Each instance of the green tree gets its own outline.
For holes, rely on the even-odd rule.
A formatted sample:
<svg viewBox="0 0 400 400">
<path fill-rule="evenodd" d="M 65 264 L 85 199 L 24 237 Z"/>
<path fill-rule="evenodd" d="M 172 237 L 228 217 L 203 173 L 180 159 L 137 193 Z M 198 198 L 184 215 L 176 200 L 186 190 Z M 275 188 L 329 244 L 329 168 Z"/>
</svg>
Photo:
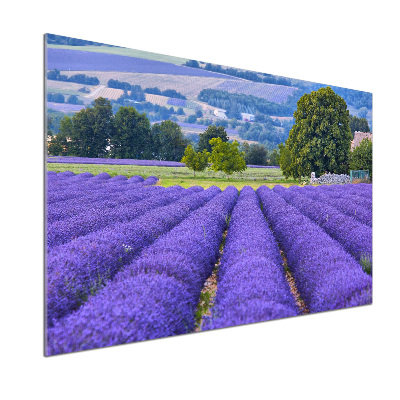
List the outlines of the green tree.
<svg viewBox="0 0 400 400">
<path fill-rule="evenodd" d="M 365 119 L 366 118 L 368 113 L 368 109 L 365 107 L 363 107 L 358 110 L 358 114 L 359 118 Z"/>
<path fill-rule="evenodd" d="M 279 152 L 279 156 L 278 163 L 283 174 L 284 174 L 286 179 L 290 177 L 291 175 L 290 171 L 291 161 L 291 154 L 289 149 L 282 143 L 280 143 L 279 145 L 278 143 Z"/>
<path fill-rule="evenodd" d="M 212 149 L 210 144 L 210 140 L 214 138 L 219 138 L 224 142 L 228 142 L 228 137 L 226 131 L 222 126 L 218 127 L 211 125 L 202 133 L 198 135 L 200 137 L 198 146 L 197 150 L 199 151 L 203 151 L 204 149 L 211 153 Z"/>
<path fill-rule="evenodd" d="M 354 135 L 355 131 L 366 132 L 370 132 L 370 128 L 368 123 L 366 119 L 364 118 L 358 118 L 360 117 L 350 115 L 349 118 L 350 124 L 350 128 L 353 136 L 354 138 Z"/>
<path fill-rule="evenodd" d="M 115 115 L 113 123 L 113 134 L 110 141 L 110 154 L 112 158 L 125 159 L 123 158 L 143 159 L 152 158 L 154 142 L 149 121 L 145 114 L 140 114 L 133 106 L 124 107 L 120 107 Z"/>
<path fill-rule="evenodd" d="M 107 153 L 108 148 L 112 132 L 112 118 L 113 120 L 112 107 L 110 101 L 100 97 L 94 101 L 94 105 L 81 110 L 72 117 L 72 127 L 67 119 L 66 126 L 71 141 L 70 148 L 71 155 L 82 157 L 90 157 L 97 158 L 104 157 Z"/>
<path fill-rule="evenodd" d="M 334 173 L 347 173 L 348 169 L 352 136 L 349 124 L 349 115 L 346 102 L 329 87 L 325 87 L 302 96 L 297 104 L 297 109 L 294 113 L 295 123 L 290 131 L 286 146 L 290 152 L 291 162 L 288 173 L 295 178 L 299 178 L 305 175 L 309 176 L 311 172 L 315 172 L 319 175 L 327 171 Z"/>
<path fill-rule="evenodd" d="M 160 123 L 157 123 L 152 126 L 152 130 L 155 144 L 155 157 L 160 160 L 176 161 L 180 161 L 184 155 L 185 149 L 189 144 L 189 140 L 185 138 L 179 125 L 173 121 L 167 120 Z"/>
<path fill-rule="evenodd" d="M 194 172 L 194 177 L 196 171 L 203 171 L 207 168 L 208 164 L 208 159 L 210 155 L 205 149 L 203 152 L 196 152 L 192 146 L 188 145 L 185 150 L 184 155 L 181 162 L 186 164 L 186 166 Z"/>
<path fill-rule="evenodd" d="M 225 172 L 228 177 L 234 172 L 240 172 L 246 170 L 245 153 L 239 151 L 239 144 L 236 140 L 233 143 L 225 142 L 220 138 L 218 137 L 210 140 L 210 144 L 212 148 L 211 154 L 209 158 L 209 162 L 211 163 L 210 169 L 216 172 L 221 171 Z"/>
<path fill-rule="evenodd" d="M 76 95 L 73 95 L 69 96 L 69 97 L 67 101 L 68 104 L 79 104 L 79 105 L 83 104 L 83 102 L 79 100 L 77 96 Z"/>
<path fill-rule="evenodd" d="M 267 165 L 271 166 L 275 166 L 279 165 L 279 161 L 280 155 L 278 150 L 276 149 L 275 149 L 267 156 L 269 157 L 269 161 L 268 161 Z"/>
<path fill-rule="evenodd" d="M 354 149 L 351 155 L 350 168 L 352 170 L 368 170 L 372 180 L 372 142 L 369 138 L 364 138 L 361 142 L 359 146 Z"/>
<path fill-rule="evenodd" d="M 247 153 L 245 150 L 245 158 L 246 164 L 255 165 L 261 165 L 259 166 L 267 165 L 267 151 L 263 145 L 257 144 L 251 144 L 253 145 L 249 145 Z"/>
<path fill-rule="evenodd" d="M 196 115 L 191 115 L 187 118 L 187 122 L 190 123 L 196 123 L 197 119 Z"/>
</svg>

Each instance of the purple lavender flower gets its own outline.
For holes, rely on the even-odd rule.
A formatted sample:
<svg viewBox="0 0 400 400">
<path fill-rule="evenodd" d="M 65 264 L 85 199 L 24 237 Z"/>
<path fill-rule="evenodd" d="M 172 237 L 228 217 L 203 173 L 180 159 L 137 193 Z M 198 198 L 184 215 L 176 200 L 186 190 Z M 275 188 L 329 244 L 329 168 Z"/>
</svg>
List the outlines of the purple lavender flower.
<svg viewBox="0 0 400 400">
<path fill-rule="evenodd" d="M 372 303 L 372 278 L 363 271 L 360 265 L 337 241 L 332 238 L 320 227 L 287 202 L 273 191 L 263 185 L 256 190 L 263 207 L 263 211 L 272 228 L 274 235 L 282 247 L 287 259 L 288 266 L 292 273 L 301 296 L 311 312 L 326 311 L 346 307 Z"/>
<path fill-rule="evenodd" d="M 283 265 L 278 246 L 261 211 L 258 197 L 251 187 L 245 186 L 242 190 L 232 214 L 220 267 L 218 273 L 218 288 L 211 320 L 206 318 L 203 330 L 232 326 L 239 324 L 264 321 L 272 319 L 298 315 L 298 311 L 285 276 Z"/>
</svg>

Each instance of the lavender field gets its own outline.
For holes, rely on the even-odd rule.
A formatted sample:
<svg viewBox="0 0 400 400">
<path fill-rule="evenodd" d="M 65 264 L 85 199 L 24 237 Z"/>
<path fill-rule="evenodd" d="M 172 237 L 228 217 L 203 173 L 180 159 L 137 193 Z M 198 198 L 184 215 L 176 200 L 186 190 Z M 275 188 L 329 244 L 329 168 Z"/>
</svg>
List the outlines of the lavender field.
<svg viewBox="0 0 400 400">
<path fill-rule="evenodd" d="M 47 163 L 57 163 L 80 164 L 98 164 L 121 165 L 128 165 L 149 166 L 172 167 L 185 167 L 185 164 L 183 163 L 172 161 L 147 160 L 127 159 L 120 159 L 98 158 L 83 157 L 65 156 L 47 156 Z"/>
<path fill-rule="evenodd" d="M 56 69 L 63 71 L 108 71 L 138 73 L 166 74 L 175 75 L 222 78 L 226 79 L 235 80 L 238 78 L 205 70 L 187 67 L 165 62 L 121 55 L 81 51 L 82 50 L 74 50 L 54 48 L 48 48 L 47 51 L 48 62 L 47 67 L 49 70 Z"/>
<path fill-rule="evenodd" d="M 263 83 L 259 83 L 244 81 L 240 81 L 228 80 L 230 81 L 225 81 L 216 86 L 215 89 L 225 91 L 231 93 L 239 93 L 258 97 L 263 98 L 269 101 L 281 104 L 287 101 L 288 97 L 292 95 L 298 88 L 279 85 Z"/>
<path fill-rule="evenodd" d="M 372 303 L 372 186 L 367 184 L 284 188 L 276 185 L 272 190 L 264 185 L 255 190 L 247 185 L 240 192 L 232 185 L 223 190 L 215 186 L 205 189 L 197 185 L 186 189 L 178 185 L 167 187 L 156 185 L 157 177 L 126 176 L 94 175 L 90 173 L 54 172 L 47 173 L 47 264 L 46 289 L 47 355 L 54 355 L 194 332 L 350 307 Z"/>
</svg>

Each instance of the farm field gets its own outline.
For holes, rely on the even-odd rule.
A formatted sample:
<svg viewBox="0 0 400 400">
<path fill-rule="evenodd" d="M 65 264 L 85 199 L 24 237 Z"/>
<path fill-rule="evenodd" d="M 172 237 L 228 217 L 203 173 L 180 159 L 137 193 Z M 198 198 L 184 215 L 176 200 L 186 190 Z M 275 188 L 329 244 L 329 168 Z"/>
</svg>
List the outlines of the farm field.
<svg viewBox="0 0 400 400">
<path fill-rule="evenodd" d="M 47 108 L 66 113 L 75 112 L 77 112 L 85 108 L 85 105 L 78 105 L 65 103 L 61 103 L 47 102 Z"/>
<path fill-rule="evenodd" d="M 216 77 L 190 76 L 186 76 L 167 74 L 159 74 L 144 72 L 143 73 L 112 71 L 96 71 L 90 69 L 78 72 L 89 76 L 97 77 L 102 85 L 107 85 L 108 80 L 113 79 L 129 83 L 132 85 L 140 85 L 143 89 L 148 88 L 157 87 L 162 91 L 169 89 L 174 89 L 187 97 L 196 98 L 200 91 L 206 88 L 213 88 L 226 80 L 226 78 Z M 76 71 L 63 70 L 61 74 L 69 76 L 77 74 Z"/>
<path fill-rule="evenodd" d="M 78 90 L 84 87 L 87 89 L 91 92 L 95 90 L 97 86 L 87 85 L 71 82 L 60 81 L 52 80 L 47 80 L 46 83 L 48 92 L 51 93 L 56 93 L 73 94 L 79 96 L 81 96 L 86 95 Z"/>
<path fill-rule="evenodd" d="M 129 178 L 136 175 L 146 178 L 150 176 L 157 176 L 159 180 L 156 185 L 167 187 L 175 185 L 179 185 L 185 188 L 197 185 L 204 187 L 216 186 L 223 188 L 232 185 L 239 189 L 247 185 L 257 188 L 262 185 L 267 185 L 270 187 L 279 184 L 286 186 L 297 185 L 299 181 L 291 180 L 285 180 L 280 168 L 247 168 L 243 173 L 233 173 L 228 181 L 225 174 L 211 171 L 198 172 L 194 178 L 193 172 L 186 167 L 173 167 L 126 165 L 92 164 L 76 164 L 48 162 L 47 167 L 48 171 L 59 172 L 71 171 L 76 174 L 88 172 L 94 175 L 98 175 L 102 173 L 108 173 L 110 176 L 123 175 Z"/>
<path fill-rule="evenodd" d="M 111 71 L 145 73 L 166 74 L 184 76 L 195 76 L 220 78 L 236 80 L 238 78 L 201 69 L 192 68 L 160 61 L 114 54 L 92 52 L 55 48 L 48 48 L 47 53 L 48 57 L 47 62 L 47 70 L 57 69 L 60 71 L 85 71 L 89 70 L 95 65 L 97 71 Z"/>
<path fill-rule="evenodd" d="M 83 51 L 112 54 L 132 57 L 148 59 L 152 60 L 157 61 L 167 62 L 179 65 L 184 64 L 188 59 L 184 58 L 165 55 L 139 50 L 121 47 L 99 46 L 80 46 L 60 45 L 48 44 L 47 47 L 49 48 L 69 50 Z"/>
<path fill-rule="evenodd" d="M 104 172 L 95 175 L 89 172 L 75 174 L 70 171 L 58 172 L 49 170 L 47 174 L 47 272 L 46 277 L 47 355 L 60 354 L 195 332 L 363 305 L 372 304 L 372 185 L 367 184 L 285 188 L 279 185 L 271 189 L 266 186 L 237 188 L 231 185 L 223 189 L 215 186 L 204 188 L 198 185 L 185 188 L 180 185 L 160 186 L 161 176 L 139 174 L 131 169 L 125 177 L 115 170 L 113 176 Z M 169 167 L 146 167 L 148 172 L 161 172 Z M 164 174 L 185 173 L 185 168 L 176 168 Z M 129 166 L 104 166 L 124 168 Z M 48 164 L 49 168 L 58 164 Z"/>
<path fill-rule="evenodd" d="M 89 99 L 92 101 L 97 98 L 102 97 L 111 100 L 117 100 L 124 92 L 123 90 L 119 89 L 111 88 L 100 85 L 98 86 L 97 86 L 95 90 L 88 94 L 84 95 L 84 97 Z"/>
<path fill-rule="evenodd" d="M 245 81 L 228 81 L 228 80 L 218 85 L 213 89 L 219 90 L 226 91 L 230 93 L 239 93 L 253 96 L 263 98 L 271 102 L 279 103 L 280 104 L 286 102 L 289 96 L 293 94 L 298 88 L 292 87 L 272 84 L 264 83 L 260 83 Z"/>
</svg>

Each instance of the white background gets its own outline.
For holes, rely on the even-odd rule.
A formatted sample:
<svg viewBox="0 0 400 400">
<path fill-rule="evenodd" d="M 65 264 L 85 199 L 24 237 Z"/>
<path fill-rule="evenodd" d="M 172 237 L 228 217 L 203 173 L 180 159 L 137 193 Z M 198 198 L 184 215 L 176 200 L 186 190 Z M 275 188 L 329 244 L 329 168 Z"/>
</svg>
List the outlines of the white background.
<svg viewBox="0 0 400 400">
<path fill-rule="evenodd" d="M 272 3 L 251 1 L 234 2 L 200 1 L 142 1 L 90 2 L 81 0 L 64 2 L 7 2 L 2 7 L 1 113 L 2 143 L 2 213 L 3 231 L 0 293 L 1 297 L 1 393 L 5 399 L 120 399 L 125 398 L 148 399 L 267 398 L 274 399 L 393 399 L 400 395 L 395 383 L 399 375 L 399 233 L 398 189 L 399 107 L 399 44 L 398 12 L 391 1 L 276 1 Z M 127 345 L 48 358 L 43 357 L 43 76 L 43 36 L 46 32 L 237 67 L 373 92 L 374 109 L 374 305 L 241 327 Z"/>
</svg>

